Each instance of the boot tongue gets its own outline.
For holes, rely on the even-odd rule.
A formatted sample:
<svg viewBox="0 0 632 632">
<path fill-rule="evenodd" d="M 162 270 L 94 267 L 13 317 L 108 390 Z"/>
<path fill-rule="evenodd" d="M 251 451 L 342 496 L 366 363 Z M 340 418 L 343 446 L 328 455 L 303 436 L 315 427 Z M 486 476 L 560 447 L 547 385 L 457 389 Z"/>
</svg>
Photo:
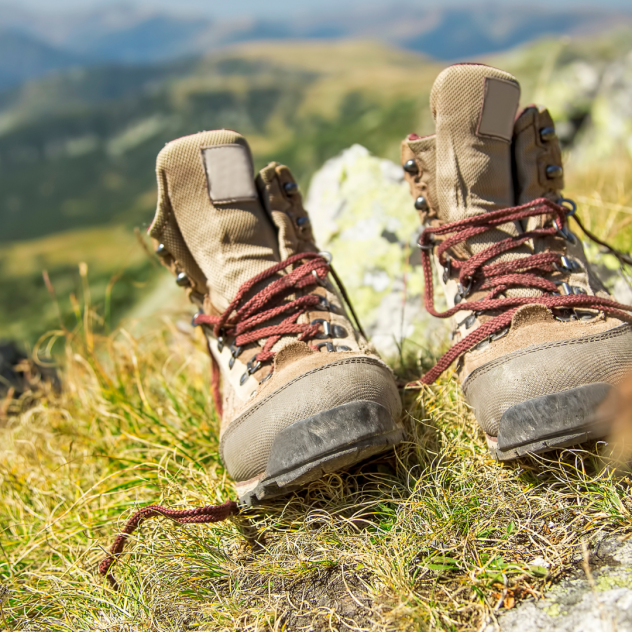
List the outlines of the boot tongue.
<svg viewBox="0 0 632 632">
<path fill-rule="evenodd" d="M 520 88 L 516 79 L 508 73 L 488 66 L 477 64 L 460 64 L 449 67 L 438 76 L 431 93 L 431 107 L 436 123 L 436 147 L 437 165 L 436 184 L 440 221 L 451 222 L 515 205 L 511 155 L 514 124 L 520 97 Z M 467 240 L 464 244 L 471 254 L 476 254 L 501 241 L 522 232 L 520 225 L 508 223 Z M 528 256 L 532 251 L 525 245 L 493 258 L 488 263 L 513 260 Z M 517 287 L 504 291 L 505 296 L 530 296 L 540 294 L 538 290 Z"/>
<path fill-rule="evenodd" d="M 244 283 L 280 260 L 276 231 L 268 214 L 263 208 L 255 185 L 253 163 L 249 146 L 241 135 L 229 129 L 196 134 L 169 143 L 159 155 L 157 166 L 160 194 L 159 207 L 166 204 L 175 217 L 177 225 L 188 250 L 206 278 L 212 304 L 219 310 L 224 310 Z"/>
<path fill-rule="evenodd" d="M 514 205 L 511 162 L 511 144 L 514 118 L 518 107 L 520 88 L 516 79 L 506 72 L 487 66 L 475 64 L 460 64 L 449 67 L 438 76 L 432 89 L 430 101 L 436 124 L 436 144 L 437 164 L 436 185 L 441 220 L 451 222 L 501 208 Z"/>
</svg>

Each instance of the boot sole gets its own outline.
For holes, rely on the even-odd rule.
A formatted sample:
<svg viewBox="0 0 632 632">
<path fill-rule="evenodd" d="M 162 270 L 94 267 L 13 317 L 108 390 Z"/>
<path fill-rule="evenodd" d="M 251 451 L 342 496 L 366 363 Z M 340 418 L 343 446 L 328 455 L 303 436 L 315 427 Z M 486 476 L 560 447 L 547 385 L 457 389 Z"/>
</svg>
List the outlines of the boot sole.
<svg viewBox="0 0 632 632">
<path fill-rule="evenodd" d="M 401 442 L 406 432 L 393 419 L 387 408 L 373 401 L 356 401 L 327 410 L 293 424 L 279 433 L 273 443 L 266 470 L 261 476 L 236 485 L 240 501 L 248 505 L 253 505 L 265 500 L 284 495 L 322 477 L 326 474 L 346 468 L 374 455 L 385 451 Z"/>
<path fill-rule="evenodd" d="M 491 453 L 499 460 L 506 461 L 515 459 L 528 454 L 536 454 L 559 448 L 577 445 L 589 440 L 601 439 L 608 435 L 615 412 L 611 406 L 605 407 L 603 405 L 613 389 L 612 385 L 601 383 L 593 383 L 564 391 L 528 400 L 515 405 L 506 410 L 500 420 L 498 437 L 487 436 L 487 442 Z"/>
</svg>

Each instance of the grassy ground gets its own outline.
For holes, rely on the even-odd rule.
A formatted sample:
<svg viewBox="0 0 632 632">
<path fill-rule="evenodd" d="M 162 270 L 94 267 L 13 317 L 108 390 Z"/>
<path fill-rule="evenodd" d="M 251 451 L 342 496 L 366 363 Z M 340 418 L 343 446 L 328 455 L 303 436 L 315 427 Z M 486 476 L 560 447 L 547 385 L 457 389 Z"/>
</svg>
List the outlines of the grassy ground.
<svg viewBox="0 0 632 632">
<path fill-rule="evenodd" d="M 334 474 L 287 498 L 247 512 L 233 521 L 210 526 L 177 526 L 161 519 L 144 523 L 115 572 L 123 588 L 116 594 L 95 572 L 118 527 L 136 507 L 155 502 L 182 508 L 218 503 L 235 495 L 218 458 L 218 420 L 210 406 L 207 359 L 202 344 L 169 320 L 142 338 L 133 338 L 123 329 L 106 338 L 76 330 L 66 344 L 66 391 L 59 399 L 50 393 L 32 410 L 7 420 L 1 431 L 0 474 L 2 478 L 0 577 L 10 593 L 3 609 L 9 630 L 127 630 L 477 629 L 500 609 L 511 607 L 521 599 L 539 597 L 546 586 L 570 570 L 581 539 L 630 530 L 630 481 L 605 470 L 593 449 L 571 450 L 501 466 L 490 459 L 474 420 L 450 375 L 417 397 L 408 395 L 406 419 L 410 439 L 396 451 L 342 475 Z M 411 362 L 397 370 L 406 378 L 420 370 Z"/>
<path fill-rule="evenodd" d="M 591 541 L 607 533 L 631 533 L 631 479 L 606 469 L 599 455 L 604 446 L 587 446 L 503 465 L 491 460 L 475 421 L 451 375 L 421 393 L 405 393 L 408 440 L 395 451 L 345 473 L 330 475 L 299 493 L 247 512 L 231 521 L 209 526 L 178 526 L 162 519 L 145 522 L 114 571 L 123 588 L 115 593 L 96 573 L 98 564 L 123 522 L 140 506 L 156 502 L 180 509 L 219 503 L 235 494 L 218 457 L 218 420 L 210 403 L 208 359 L 201 340 L 192 334 L 185 315 L 171 315 L 138 335 L 132 322 L 106 336 L 87 296 L 78 295 L 78 323 L 56 343 L 64 355 L 64 393 L 44 393 L 36 406 L 0 420 L 0 581 L 8 593 L 1 611 L 10 630 L 97 630 L 122 632 L 148 630 L 477 630 L 524 599 L 539 599 L 547 586 L 574 570 L 582 540 Z M 571 174 L 570 187 L 592 227 L 629 245 L 629 165 L 605 184 L 599 171 Z M 433 354 L 410 343 L 404 361 L 393 363 L 401 379 L 412 379 L 431 365 Z"/>
<path fill-rule="evenodd" d="M 13 339 L 33 345 L 42 333 L 58 327 L 60 321 L 72 329 L 84 288 L 88 284 L 92 303 L 97 307 L 104 326 L 111 327 L 143 297 L 152 291 L 161 277 L 156 274 L 160 266 L 139 245 L 139 241 L 133 231 L 121 226 L 106 226 L 98 228 L 80 229 L 52 235 L 34 240 L 0 245 L 0 338 Z M 50 290 L 51 284 L 58 299 L 56 303 L 51 301 Z M 49 286 L 44 282 L 44 275 L 48 276 Z"/>
</svg>

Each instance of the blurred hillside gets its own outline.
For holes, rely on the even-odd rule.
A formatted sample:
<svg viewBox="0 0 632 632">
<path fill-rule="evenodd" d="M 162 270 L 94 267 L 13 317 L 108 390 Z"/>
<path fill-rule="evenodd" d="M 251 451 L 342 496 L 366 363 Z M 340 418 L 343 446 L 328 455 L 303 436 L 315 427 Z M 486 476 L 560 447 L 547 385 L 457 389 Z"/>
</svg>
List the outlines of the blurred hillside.
<svg viewBox="0 0 632 632">
<path fill-rule="evenodd" d="M 273 159 L 290 165 L 306 191 L 312 174 L 328 159 L 357 142 L 373 153 L 398 162 L 400 139 L 409 132 L 427 133 L 433 127 L 427 102 L 432 82 L 444 64 L 416 54 L 369 41 L 251 43 L 202 57 L 138 66 L 105 66 L 57 73 L 0 94 L 0 336 L 33 336 L 55 325 L 58 317 L 41 277 L 41 269 L 48 269 L 70 326 L 75 316 L 69 294 L 82 292 L 83 282 L 76 267 L 80 260 L 88 263 L 90 279 L 99 286 L 92 298 L 103 305 L 108 290 L 113 322 L 156 281 L 156 269 L 135 243 L 131 228 L 148 226 L 155 205 L 154 162 L 157 153 L 167 140 L 204 129 L 230 127 L 249 136 L 258 168 Z M 546 39 L 482 60 L 515 73 L 523 87 L 522 103 L 543 102 L 551 105 L 566 147 L 571 151 L 570 171 L 589 168 L 596 146 L 602 161 L 620 152 L 632 151 L 629 129 L 632 80 L 632 30 L 622 27 L 601 36 L 571 39 Z M 112 288 L 108 280 L 125 264 L 124 252 L 129 252 L 130 270 Z"/>
<path fill-rule="evenodd" d="M 150 9 L 127 2 L 103 4 L 100 8 L 69 11 L 54 10 L 54 5 L 45 11 L 29 11 L 14 2 L 0 3 L 0 88 L 18 85 L 28 79 L 42 76 L 54 69 L 62 70 L 72 67 L 92 67 L 109 63 L 133 64 L 154 62 L 194 56 L 238 43 L 289 40 L 371 39 L 444 60 L 454 60 L 501 51 L 544 36 L 596 34 L 623 24 L 632 25 L 632 10 L 613 6 L 612 0 L 596 9 L 561 5 L 514 5 L 499 1 L 476 5 L 444 3 L 440 6 L 402 0 L 396 3 L 345 4 L 336 10 L 310 11 L 307 7 L 289 14 L 276 12 L 272 4 L 264 17 L 216 20 L 208 12 L 184 13 L 182 7 L 174 6 L 169 11 Z"/>
<path fill-rule="evenodd" d="M 111 67 L 63 73 L 0 95 L 0 242 L 28 239 L 57 231 L 115 221 L 135 226 L 147 221 L 154 204 L 153 162 L 160 148 L 170 139 L 202 130 L 223 127 L 236 128 L 250 138 L 260 166 L 273 157 L 290 163 L 305 186 L 309 176 L 323 161 L 360 138 L 372 151 L 397 156 L 400 137 L 416 127 L 433 78 L 440 66 L 418 56 L 369 43 L 252 45 L 198 60 L 150 67 L 122 68 Z"/>
</svg>

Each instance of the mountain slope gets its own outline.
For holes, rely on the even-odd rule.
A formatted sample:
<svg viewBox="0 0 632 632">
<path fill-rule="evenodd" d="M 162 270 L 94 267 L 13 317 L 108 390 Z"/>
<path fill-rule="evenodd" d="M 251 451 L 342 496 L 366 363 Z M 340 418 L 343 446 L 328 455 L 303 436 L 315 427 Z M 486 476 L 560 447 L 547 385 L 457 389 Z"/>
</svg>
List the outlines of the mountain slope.
<svg viewBox="0 0 632 632">
<path fill-rule="evenodd" d="M 459 8 L 446 8 L 424 14 L 420 12 L 407 16 L 407 20 L 416 19 L 419 25 L 416 33 L 401 38 L 393 37 L 393 41 L 406 48 L 422 52 L 443 60 L 454 60 L 502 51 L 544 36 L 557 35 L 570 35 L 585 32 L 597 32 L 609 29 L 621 20 L 625 21 L 625 16 L 594 10 L 549 10 L 536 7 L 506 7 L 500 11 L 493 4 L 466 10 Z"/>
<path fill-rule="evenodd" d="M 399 140 L 410 131 L 427 132 L 432 124 L 427 104 L 430 87 L 442 65 L 418 55 L 369 42 L 320 42 L 248 44 L 203 58 L 148 66 L 106 67 L 61 73 L 8 92 L 0 93 L 0 242 L 22 240 L 74 228 L 120 221 L 130 226 L 149 222 L 154 204 L 154 158 L 164 143 L 178 136 L 221 127 L 237 129 L 249 136 L 259 165 L 273 159 L 290 165 L 305 188 L 312 173 L 326 160 L 357 141 L 376 154 L 398 160 Z M 523 86 L 523 102 L 544 101 L 552 106 L 563 141 L 570 145 L 598 113 L 592 113 L 592 104 L 607 66 L 632 49 L 631 30 L 622 29 L 596 39 L 571 41 L 547 40 L 487 60 L 517 74 Z"/>
<path fill-rule="evenodd" d="M 372 150 L 397 152 L 397 135 L 406 133 L 418 117 L 416 99 L 419 90 L 409 83 L 409 75 L 426 76 L 433 65 L 419 56 L 364 43 L 253 46 L 174 66 L 127 69 L 119 75 L 124 88 L 107 90 L 107 83 L 118 75 L 116 69 L 60 75 L 4 96 L 5 107 L 0 115 L 0 163 L 0 241 L 22 240 L 70 228 L 121 221 L 134 225 L 149 220 L 154 202 L 154 158 L 162 146 L 173 138 L 205 129 L 224 127 L 239 129 L 251 138 L 261 164 L 272 154 L 291 161 L 303 184 L 319 163 L 361 137 Z M 297 155 L 296 136 L 312 140 Z M 378 77 L 385 92 L 376 93 L 373 81 Z M 95 94 L 110 94 L 110 98 L 95 99 Z"/>
<path fill-rule="evenodd" d="M 60 57 L 62 49 L 74 62 L 89 66 L 106 63 L 149 63 L 215 51 L 230 44 L 270 40 L 374 39 L 445 60 L 463 59 L 504 50 L 547 35 L 571 35 L 602 32 L 615 25 L 632 24 L 632 10 L 601 7 L 597 9 L 572 7 L 514 6 L 503 3 L 478 5 L 421 7 L 407 2 L 342 9 L 334 16 L 327 12 L 279 16 L 221 21 L 212 20 L 207 15 L 185 16 L 172 12 L 158 11 L 124 3 L 83 11 L 32 14 L 11 4 L 0 4 L 0 46 L 19 46 L 14 41 L 17 33 L 29 38 L 31 48 L 38 42 L 53 47 L 49 55 L 41 54 L 48 64 L 22 65 L 13 82 L 41 75 L 44 69 L 64 68 L 69 60 Z M 29 59 L 29 49 L 25 41 L 22 54 L 13 57 Z"/>
<path fill-rule="evenodd" d="M 169 59 L 200 52 L 200 47 L 191 43 L 208 28 L 207 20 L 183 19 L 167 15 L 155 14 L 131 23 L 126 22 L 117 29 L 104 29 L 97 23 L 74 34 L 71 40 L 66 42 L 66 47 L 76 53 L 83 55 L 88 59 L 103 62 L 146 63 Z"/>
<path fill-rule="evenodd" d="M 21 83 L 25 80 L 39 77 L 48 73 L 53 70 L 58 70 L 82 63 L 81 57 L 58 49 L 37 39 L 31 35 L 7 29 L 8 30 L 0 30 L 0 90 Z"/>
</svg>

